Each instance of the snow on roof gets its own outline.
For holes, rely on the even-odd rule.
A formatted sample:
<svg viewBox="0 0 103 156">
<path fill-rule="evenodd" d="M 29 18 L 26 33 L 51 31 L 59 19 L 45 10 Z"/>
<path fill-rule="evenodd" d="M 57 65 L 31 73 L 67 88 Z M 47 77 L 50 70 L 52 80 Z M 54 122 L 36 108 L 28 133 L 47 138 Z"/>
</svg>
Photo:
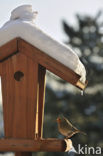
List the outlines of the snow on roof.
<svg viewBox="0 0 103 156">
<path fill-rule="evenodd" d="M 18 7 L 11 12 L 11 16 L 9 21 L 4 24 L 0 29 L 0 46 L 4 45 L 4 44 L 13 39 L 17 37 L 19 37 L 23 39 L 29 43 L 33 45 L 45 53 L 57 60 L 61 63 L 68 67 L 75 72 L 81 76 L 81 78 L 80 80 L 84 83 L 85 83 L 86 77 L 86 72 L 85 68 L 74 51 L 70 48 L 62 43 L 58 42 L 38 28 L 35 24 L 35 20 L 37 13 L 32 11 L 32 6 L 30 5 L 25 5 Z"/>
</svg>

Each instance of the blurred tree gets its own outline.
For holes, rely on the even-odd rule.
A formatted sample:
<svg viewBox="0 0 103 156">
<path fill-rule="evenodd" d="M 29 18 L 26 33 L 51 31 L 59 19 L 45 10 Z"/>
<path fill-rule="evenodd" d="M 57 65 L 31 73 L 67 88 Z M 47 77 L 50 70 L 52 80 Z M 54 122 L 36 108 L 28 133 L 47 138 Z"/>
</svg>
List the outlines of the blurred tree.
<svg viewBox="0 0 103 156">
<path fill-rule="evenodd" d="M 63 21 L 63 27 L 64 31 L 68 38 L 66 42 L 67 45 L 72 47 L 79 56 L 81 60 L 85 66 L 87 71 L 87 78 L 89 82 L 86 90 L 84 96 L 81 96 L 79 92 L 75 89 L 74 88 L 74 92 L 68 92 L 64 90 L 61 91 L 53 90 L 48 83 L 46 95 L 45 115 L 44 136 L 47 137 L 61 137 L 58 132 L 56 123 L 53 122 L 56 117 L 61 113 L 63 114 L 70 119 L 75 126 L 80 129 L 85 131 L 87 134 L 87 136 L 77 135 L 75 135 L 72 139 L 75 147 L 77 147 L 77 144 L 86 145 L 94 147 L 98 146 L 103 147 L 103 112 L 103 77 L 103 21 L 100 20 L 102 13 L 100 10 L 95 17 L 85 16 L 76 15 L 78 25 L 72 26 L 69 24 L 66 23 L 68 22 Z M 59 83 L 59 87 L 63 84 L 65 88 L 68 84 L 64 81 L 52 75 L 56 82 L 57 83 Z M 55 153 L 55 155 L 63 155 L 63 153 Z M 52 153 L 45 153 L 45 155 L 49 155 L 48 156 L 52 155 Z M 49 76 L 49 81 L 50 83 L 51 76 Z M 64 155 L 66 155 L 65 152 Z"/>
<path fill-rule="evenodd" d="M 63 22 L 63 27 L 66 34 L 68 38 L 68 41 L 65 43 L 72 46 L 77 53 L 79 53 L 80 58 L 85 65 L 87 69 L 88 75 L 88 77 L 90 81 L 89 85 L 94 86 L 95 83 L 101 83 L 103 78 L 102 69 L 103 71 L 103 23 L 99 21 L 100 18 L 102 13 L 100 10 L 95 17 L 85 16 L 76 15 L 78 24 L 78 29 L 77 26 L 73 27 L 68 24 L 64 21 Z M 100 77 L 98 79 L 98 75 L 99 73 Z"/>
<path fill-rule="evenodd" d="M 75 106 L 71 111 L 71 112 L 75 112 L 75 117 L 78 116 L 75 119 L 75 123 L 76 121 L 82 129 L 83 126 L 88 135 L 87 138 L 82 137 L 78 135 L 78 139 L 77 143 L 84 143 L 89 145 L 90 146 L 95 146 L 99 145 L 99 146 L 103 147 L 103 142 L 102 137 L 103 139 L 103 132 L 102 134 L 103 128 L 103 123 L 102 125 L 103 119 L 103 91 L 103 19 L 101 22 L 102 13 L 100 10 L 95 17 L 85 16 L 76 15 L 78 24 L 78 26 L 73 27 L 68 24 L 64 21 L 63 20 L 63 25 L 64 31 L 68 38 L 68 42 L 67 40 L 66 44 L 71 46 L 78 54 L 81 60 L 85 66 L 87 71 L 87 77 L 88 81 L 89 81 L 87 90 L 85 91 L 86 93 L 83 98 L 79 98 L 77 94 L 74 99 L 73 97 L 72 104 L 73 102 Z M 80 121 L 79 118 L 83 118 L 83 123 L 81 119 Z M 75 137 L 74 140 L 75 142 Z"/>
</svg>

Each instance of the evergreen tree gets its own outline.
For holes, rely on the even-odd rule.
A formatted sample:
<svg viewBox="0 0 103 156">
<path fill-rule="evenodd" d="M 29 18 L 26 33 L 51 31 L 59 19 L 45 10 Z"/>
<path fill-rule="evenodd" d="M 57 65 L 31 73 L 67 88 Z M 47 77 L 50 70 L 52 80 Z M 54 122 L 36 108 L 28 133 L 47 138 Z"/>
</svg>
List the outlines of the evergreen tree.
<svg viewBox="0 0 103 156">
<path fill-rule="evenodd" d="M 80 92 L 77 92 L 77 90 L 74 86 L 73 91 L 71 91 L 71 87 L 69 84 L 62 80 L 48 73 L 49 80 L 47 86 L 46 91 L 45 114 L 44 133 L 44 137 L 56 137 L 60 138 L 62 137 L 59 133 L 57 129 L 57 125 L 55 121 L 58 115 L 62 114 L 68 118 L 76 127 L 83 131 L 87 133 L 87 136 L 85 136 L 78 134 L 71 138 L 76 149 L 78 146 L 78 144 L 91 146 L 94 147 L 98 146 L 103 147 L 103 123 L 103 82 L 102 84 L 103 78 L 103 32 L 102 34 L 103 23 L 99 21 L 99 20 L 101 16 L 101 12 L 98 12 L 98 13 L 95 17 L 85 16 L 76 15 L 78 23 L 78 27 L 77 25 L 72 26 L 64 21 L 63 20 L 63 25 L 64 31 L 68 38 L 66 44 L 70 46 L 78 53 L 81 60 L 85 66 L 87 71 L 88 86 L 87 87 L 83 96 L 80 95 Z M 52 84 L 50 87 L 50 83 L 52 79 L 55 79 L 55 83 L 59 83 L 59 87 L 64 86 L 64 88 L 70 86 L 70 91 L 62 90 L 63 91 L 53 89 Z M 56 155 L 54 156 L 69 155 L 66 153 L 37 153 L 37 155 L 42 155 L 49 156 Z"/>
<path fill-rule="evenodd" d="M 78 123 L 77 119 L 81 116 L 84 120 L 83 123 L 80 121 L 79 125 L 84 127 L 84 129 L 87 133 L 87 138 L 86 138 L 79 136 L 78 143 L 80 142 L 84 144 L 84 143 L 89 145 L 91 146 L 95 146 L 99 145 L 99 146 L 103 147 L 103 140 L 102 142 L 103 135 L 102 131 L 103 131 L 103 84 L 103 21 L 100 21 L 100 16 L 101 18 L 102 13 L 100 10 L 95 17 L 85 16 L 76 15 L 78 23 L 78 26 L 74 26 L 74 27 L 64 21 L 63 20 L 63 25 L 64 31 L 68 38 L 68 42 L 67 40 L 66 44 L 72 46 L 77 53 L 79 53 L 79 56 L 81 60 L 85 66 L 87 71 L 88 86 L 85 94 L 83 98 L 79 98 L 79 96 L 74 97 L 73 101 L 72 101 L 75 106 L 71 111 L 76 113 L 77 118 L 76 119 L 75 117 L 76 123 Z M 77 114 L 80 113 L 80 116 Z"/>
</svg>

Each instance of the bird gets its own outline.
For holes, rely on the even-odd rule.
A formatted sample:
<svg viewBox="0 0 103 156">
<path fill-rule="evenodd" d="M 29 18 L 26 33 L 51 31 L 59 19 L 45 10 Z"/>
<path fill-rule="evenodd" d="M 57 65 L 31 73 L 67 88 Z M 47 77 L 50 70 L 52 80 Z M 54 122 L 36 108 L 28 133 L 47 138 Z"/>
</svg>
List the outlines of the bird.
<svg viewBox="0 0 103 156">
<path fill-rule="evenodd" d="M 79 130 L 74 126 L 73 126 L 69 120 L 65 117 L 64 116 L 60 116 L 57 118 L 58 130 L 59 132 L 68 139 L 70 138 L 77 133 L 82 133 L 80 134 L 86 135 L 86 133 Z"/>
</svg>

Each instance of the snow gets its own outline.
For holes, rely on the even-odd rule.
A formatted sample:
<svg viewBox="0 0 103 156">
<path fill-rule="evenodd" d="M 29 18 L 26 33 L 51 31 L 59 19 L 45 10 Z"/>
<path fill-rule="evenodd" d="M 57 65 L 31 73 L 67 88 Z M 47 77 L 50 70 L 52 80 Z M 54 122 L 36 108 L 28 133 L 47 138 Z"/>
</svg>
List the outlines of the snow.
<svg viewBox="0 0 103 156">
<path fill-rule="evenodd" d="M 0 29 L 0 46 L 4 45 L 4 44 L 13 39 L 17 37 L 20 37 L 29 43 L 33 45 L 39 49 L 53 58 L 57 60 L 61 63 L 68 67 L 72 70 L 77 73 L 81 76 L 80 80 L 84 83 L 85 83 L 86 77 L 86 72 L 85 68 L 79 59 L 79 58 L 75 52 L 70 48 L 62 43 L 58 42 L 55 40 L 50 36 L 38 28 L 35 23 L 35 20 L 37 13 L 32 11 L 32 6 L 30 5 L 25 5 L 18 7 L 11 12 L 11 16 L 9 21 L 4 24 Z"/>
</svg>

